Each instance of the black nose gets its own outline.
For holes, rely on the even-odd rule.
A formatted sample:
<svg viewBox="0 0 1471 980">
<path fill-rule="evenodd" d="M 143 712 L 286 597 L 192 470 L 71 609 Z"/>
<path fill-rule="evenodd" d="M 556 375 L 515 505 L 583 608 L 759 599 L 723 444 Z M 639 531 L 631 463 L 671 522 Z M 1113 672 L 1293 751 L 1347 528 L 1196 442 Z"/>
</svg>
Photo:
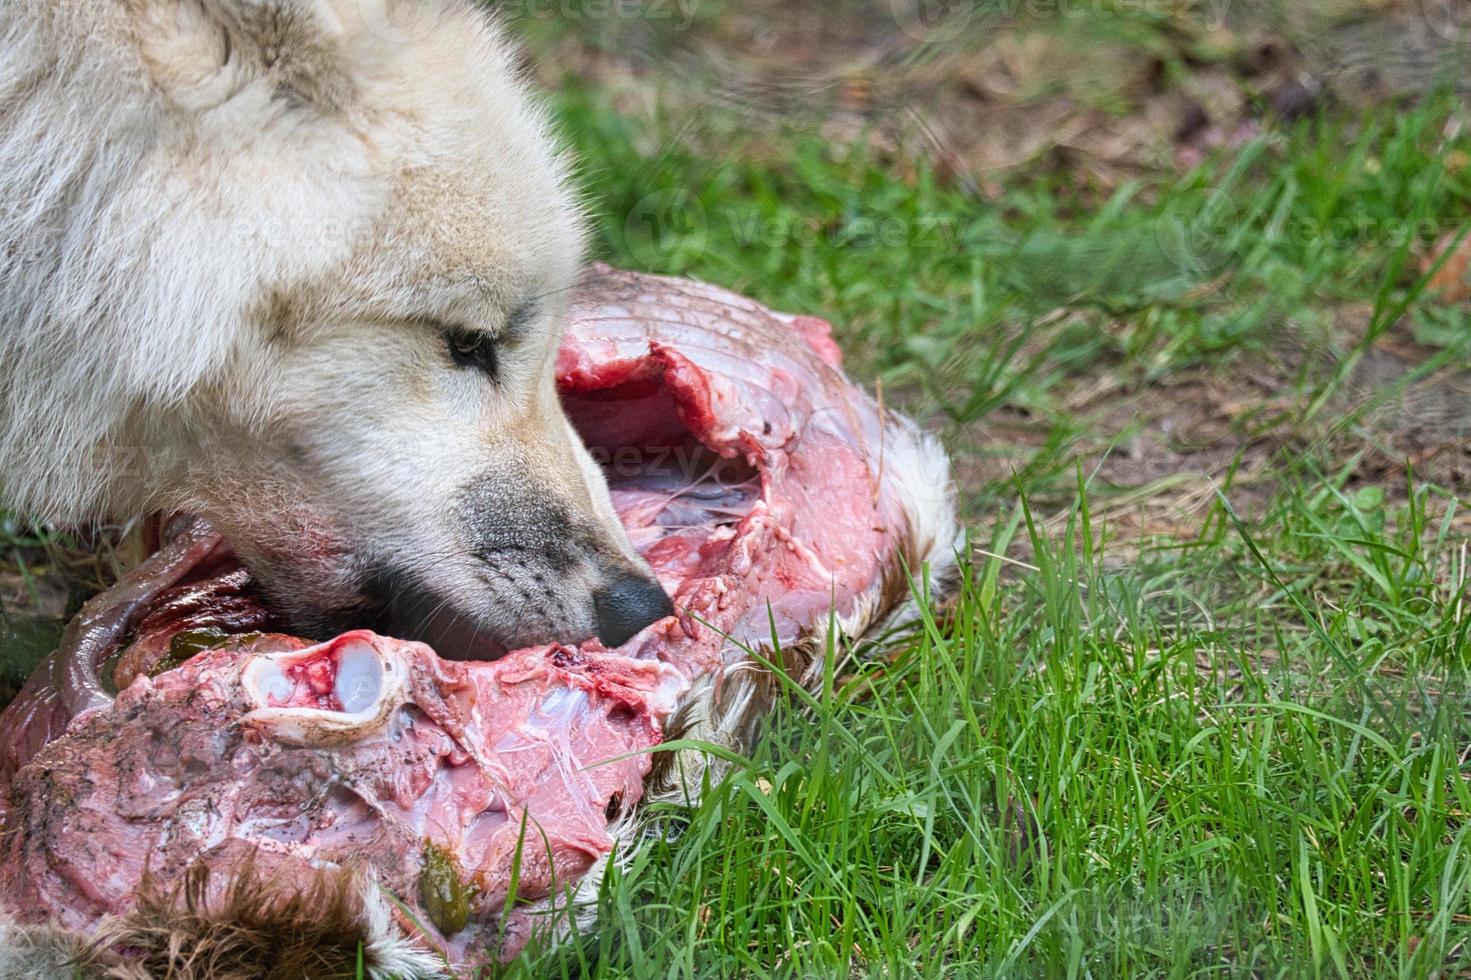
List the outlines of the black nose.
<svg viewBox="0 0 1471 980">
<path fill-rule="evenodd" d="M 621 646 L 647 626 L 675 612 L 669 597 L 657 581 L 633 574 L 622 574 L 594 593 L 594 601 L 599 640 L 610 649 Z"/>
</svg>

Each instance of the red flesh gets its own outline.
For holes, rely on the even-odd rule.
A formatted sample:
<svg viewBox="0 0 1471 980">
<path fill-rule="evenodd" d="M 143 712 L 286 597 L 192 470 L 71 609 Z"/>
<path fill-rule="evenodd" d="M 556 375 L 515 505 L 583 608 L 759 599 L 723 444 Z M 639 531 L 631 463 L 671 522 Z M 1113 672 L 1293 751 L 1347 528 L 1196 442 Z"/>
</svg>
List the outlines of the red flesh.
<svg viewBox="0 0 1471 980">
<path fill-rule="evenodd" d="M 0 721 L 0 788 L 6 802 L 0 900 L 23 919 L 55 918 L 80 929 L 131 906 L 144 867 L 167 880 L 197 860 L 225 865 L 253 847 L 281 863 L 364 862 L 419 913 L 423 841 L 452 856 L 461 876 L 476 888 L 468 927 L 454 935 L 428 934 L 455 962 L 475 962 L 479 951 L 512 956 L 535 926 L 517 913 L 499 921 L 521 839 L 518 903 L 546 897 L 574 883 L 613 846 L 608 825 L 637 803 L 666 719 L 695 680 L 745 658 L 736 643 L 793 642 L 870 597 L 899 562 L 908 505 L 883 472 L 884 421 L 874 403 L 846 381 L 825 322 L 774 314 L 748 300 L 702 285 L 602 270 L 583 288 L 557 369 L 565 405 L 590 447 L 608 461 L 615 507 L 680 610 L 614 653 L 592 645 L 519 650 L 494 663 L 443 661 L 424 646 L 355 632 L 323 644 L 283 671 L 292 693 L 267 705 L 342 711 L 333 686 L 348 644 L 370 644 L 384 662 L 399 663 L 409 680 L 403 701 L 381 727 L 333 745 L 285 745 L 273 726 L 240 721 L 252 709 L 240 673 L 257 655 L 308 649 L 304 641 L 282 636 L 243 638 L 149 679 L 147 672 L 179 630 L 213 624 L 235 633 L 260 628 L 264 618 L 238 568 L 218 566 L 222 547 L 206 528 L 192 528 L 89 608 Z M 117 671 L 126 689 L 112 701 L 96 673 L 131 628 L 135 636 Z M 618 452 L 639 452 L 637 472 L 621 475 Z"/>
</svg>

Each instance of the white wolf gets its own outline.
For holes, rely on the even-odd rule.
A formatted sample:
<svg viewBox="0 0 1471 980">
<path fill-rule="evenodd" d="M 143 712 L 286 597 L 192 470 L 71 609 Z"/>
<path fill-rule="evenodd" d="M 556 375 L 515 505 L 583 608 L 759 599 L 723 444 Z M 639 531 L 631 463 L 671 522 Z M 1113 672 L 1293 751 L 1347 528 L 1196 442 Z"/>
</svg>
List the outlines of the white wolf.
<svg viewBox="0 0 1471 980">
<path fill-rule="evenodd" d="M 320 635 L 358 624 L 431 641 L 444 656 L 485 655 L 496 648 L 598 635 L 611 647 L 672 610 L 615 518 L 601 474 L 564 418 L 552 383 L 563 302 L 582 261 L 580 211 L 542 114 L 528 101 L 503 34 L 468 0 L 4 0 L 0 12 L 0 501 L 37 517 L 73 521 L 183 509 L 205 515 L 228 535 L 292 630 Z"/>
</svg>

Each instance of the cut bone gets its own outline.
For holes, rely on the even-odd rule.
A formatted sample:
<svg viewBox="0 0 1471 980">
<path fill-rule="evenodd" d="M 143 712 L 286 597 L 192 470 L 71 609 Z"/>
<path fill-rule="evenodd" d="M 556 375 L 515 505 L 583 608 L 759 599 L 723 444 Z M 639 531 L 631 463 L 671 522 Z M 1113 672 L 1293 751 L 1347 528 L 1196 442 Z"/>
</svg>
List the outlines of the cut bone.
<svg viewBox="0 0 1471 980">
<path fill-rule="evenodd" d="M 241 719 L 242 724 L 260 729 L 279 742 L 310 746 L 331 745 L 360 739 L 380 730 L 405 699 L 408 681 L 403 663 L 393 652 L 379 649 L 380 640 L 372 634 L 360 631 L 346 634 L 326 643 L 299 651 L 264 654 L 254 657 L 242 671 L 241 682 L 255 708 Z M 320 688 L 330 670 L 330 688 Z"/>
</svg>

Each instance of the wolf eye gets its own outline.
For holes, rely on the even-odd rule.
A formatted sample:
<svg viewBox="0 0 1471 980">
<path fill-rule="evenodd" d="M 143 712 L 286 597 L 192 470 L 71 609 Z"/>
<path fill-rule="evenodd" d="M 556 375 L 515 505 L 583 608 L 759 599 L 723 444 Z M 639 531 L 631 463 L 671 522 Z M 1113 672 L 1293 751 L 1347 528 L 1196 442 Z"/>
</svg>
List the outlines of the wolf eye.
<svg viewBox="0 0 1471 980">
<path fill-rule="evenodd" d="M 456 366 L 462 368 L 473 368 L 492 378 L 496 377 L 498 366 L 496 347 L 494 339 L 482 333 L 459 329 L 449 329 L 444 334 L 451 359 Z"/>
</svg>

